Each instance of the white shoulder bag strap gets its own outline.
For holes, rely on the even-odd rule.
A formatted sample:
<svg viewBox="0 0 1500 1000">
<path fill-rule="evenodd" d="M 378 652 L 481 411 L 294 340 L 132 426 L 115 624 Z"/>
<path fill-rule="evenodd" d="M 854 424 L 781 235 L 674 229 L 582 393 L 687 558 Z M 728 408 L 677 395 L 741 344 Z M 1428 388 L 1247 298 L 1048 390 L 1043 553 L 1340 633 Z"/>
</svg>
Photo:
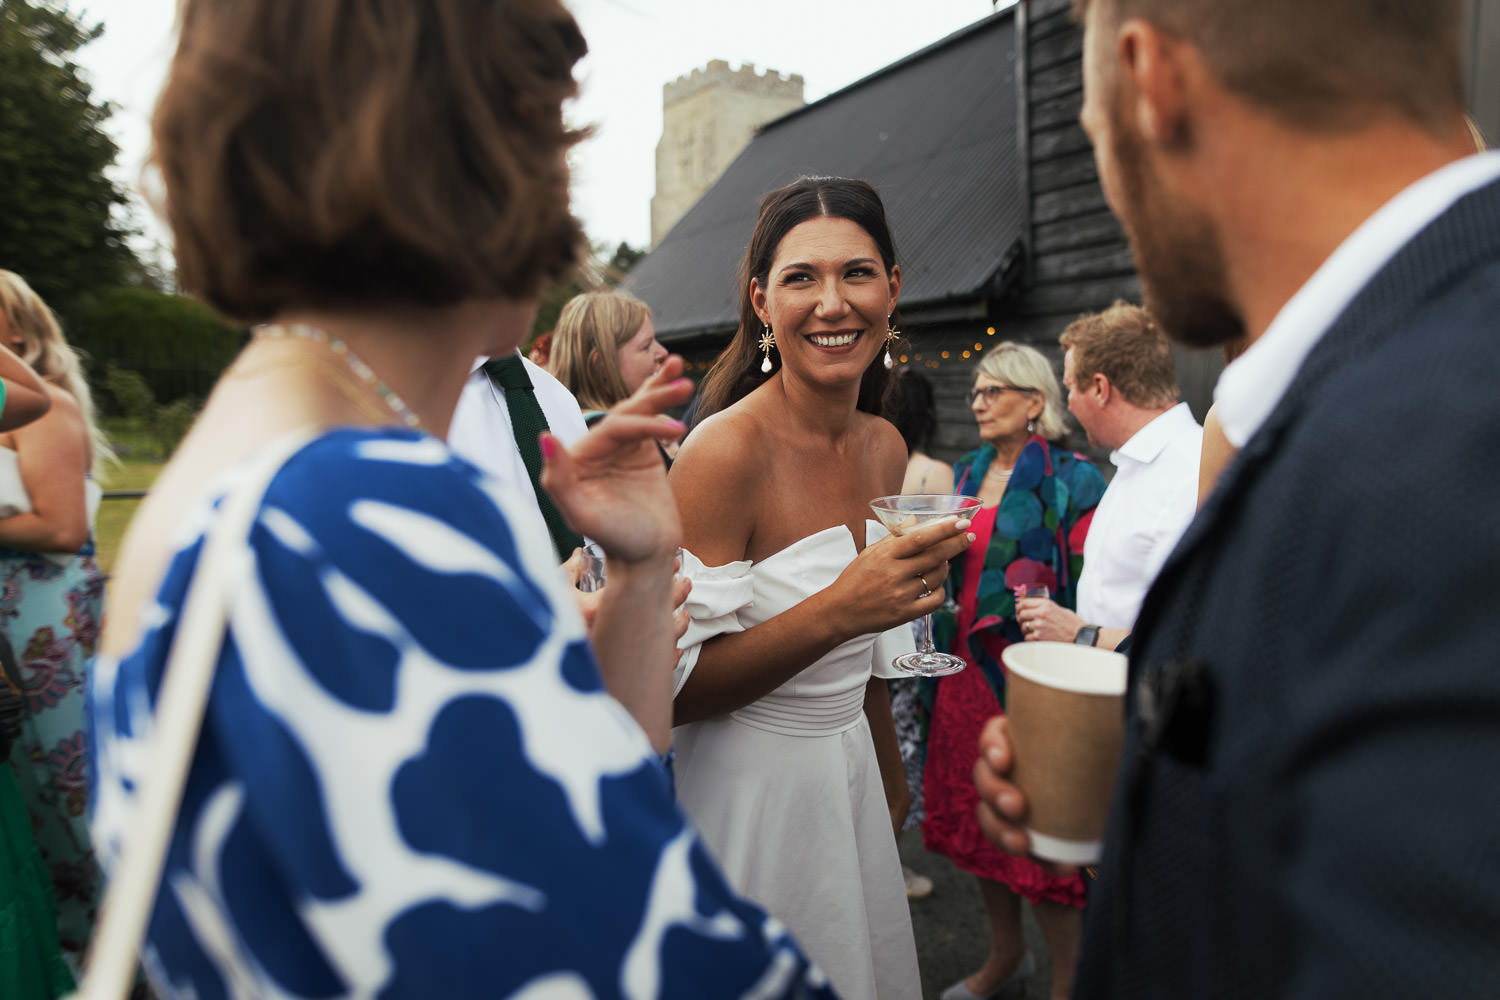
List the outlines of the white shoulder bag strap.
<svg viewBox="0 0 1500 1000">
<path fill-rule="evenodd" d="M 106 886 L 100 921 L 82 982 L 69 1000 L 118 1000 L 127 996 L 134 982 L 138 954 L 154 903 L 188 773 L 198 739 L 217 660 L 225 636 L 229 603 L 237 568 L 248 555 L 248 536 L 269 484 L 287 460 L 317 435 L 303 430 L 277 440 L 258 456 L 242 481 L 226 495 L 208 532 L 183 604 L 179 622 L 167 659 L 145 757 L 148 762 L 137 792 L 137 804 L 112 877 Z"/>
</svg>

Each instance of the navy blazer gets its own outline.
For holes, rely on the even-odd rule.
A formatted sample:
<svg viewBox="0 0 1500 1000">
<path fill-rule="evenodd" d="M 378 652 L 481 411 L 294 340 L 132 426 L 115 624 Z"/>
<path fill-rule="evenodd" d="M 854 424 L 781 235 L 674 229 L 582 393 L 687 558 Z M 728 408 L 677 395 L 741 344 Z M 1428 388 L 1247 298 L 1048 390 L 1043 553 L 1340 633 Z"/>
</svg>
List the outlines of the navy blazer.
<svg viewBox="0 0 1500 1000">
<path fill-rule="evenodd" d="M 1360 293 L 1312 351 L 1277 408 L 1229 468 L 1150 590 L 1134 631 L 1125 749 L 1100 879 L 1091 895 L 1076 996 L 1088 998 L 1443 998 L 1500 996 L 1500 233 L 1500 182 L 1464 197 L 1399 252 Z"/>
</svg>

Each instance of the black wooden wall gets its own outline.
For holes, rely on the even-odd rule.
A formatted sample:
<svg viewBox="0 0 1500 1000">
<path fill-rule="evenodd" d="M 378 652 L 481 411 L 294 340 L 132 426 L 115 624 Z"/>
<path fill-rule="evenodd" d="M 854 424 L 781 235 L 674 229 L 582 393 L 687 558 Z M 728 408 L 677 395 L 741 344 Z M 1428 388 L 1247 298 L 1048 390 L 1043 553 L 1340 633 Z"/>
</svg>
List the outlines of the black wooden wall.
<svg viewBox="0 0 1500 1000">
<path fill-rule="evenodd" d="M 990 317 L 977 340 L 981 345 L 1010 340 L 1035 346 L 1052 359 L 1060 380 L 1061 354 L 1056 337 L 1079 314 L 1105 308 L 1118 299 L 1140 303 L 1141 291 L 1127 242 L 1100 189 L 1091 145 L 1077 119 L 1082 105 L 1082 32 L 1070 19 L 1070 0 L 1035 0 L 1017 5 L 1019 136 L 1027 171 L 1024 183 L 1031 218 L 1024 234 L 1026 271 L 1020 291 L 991 305 Z M 951 353 L 936 369 L 924 369 L 939 396 L 940 457 L 950 460 L 979 444 L 964 396 L 983 351 L 973 352 L 974 328 L 960 330 L 933 330 L 930 351 Z M 1178 373 L 1183 393 L 1200 419 L 1211 401 L 1212 387 L 1222 366 L 1218 352 L 1176 350 Z M 1103 459 L 1104 453 L 1088 448 L 1071 417 L 1073 429 L 1065 443 Z M 972 354 L 965 360 L 955 352 L 966 346 Z"/>
<path fill-rule="evenodd" d="M 1021 185 L 1031 215 L 1022 235 L 1024 272 L 1018 286 L 1004 297 L 958 305 L 947 319 L 908 324 L 905 361 L 931 379 L 938 402 L 940 425 L 937 455 L 950 461 L 979 444 L 965 397 L 985 348 L 1007 339 L 1035 346 L 1051 358 L 1060 378 L 1061 356 L 1056 337 L 1080 313 L 1102 309 L 1118 299 L 1141 302 L 1141 291 L 1127 243 L 1100 190 L 1091 146 L 1077 119 L 1082 103 L 1081 31 L 1070 19 L 1070 0 L 1032 0 L 1015 6 L 1017 52 L 996 52 L 996 59 L 1013 60 L 1017 71 L 1018 130 L 1026 172 Z M 1471 107 L 1492 144 L 1500 143 L 1500 0 L 1466 0 L 1471 21 L 1467 70 Z M 1219 351 L 1175 350 L 1181 393 L 1201 421 L 1223 363 Z M 700 378 L 724 341 L 716 337 L 685 348 L 693 376 Z M 1107 476 L 1113 471 L 1100 450 L 1089 449 L 1075 426 L 1065 443 L 1095 456 Z"/>
</svg>

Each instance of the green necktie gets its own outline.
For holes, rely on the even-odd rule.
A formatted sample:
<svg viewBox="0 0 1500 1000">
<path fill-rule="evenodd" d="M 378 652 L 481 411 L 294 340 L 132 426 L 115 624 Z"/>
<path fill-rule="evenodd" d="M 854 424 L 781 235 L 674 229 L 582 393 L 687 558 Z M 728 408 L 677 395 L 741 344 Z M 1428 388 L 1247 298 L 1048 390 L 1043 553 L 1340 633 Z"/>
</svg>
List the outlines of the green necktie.
<svg viewBox="0 0 1500 1000">
<path fill-rule="evenodd" d="M 522 360 L 517 353 L 506 357 L 491 359 L 483 365 L 484 372 L 502 388 L 511 420 L 514 438 L 528 472 L 539 506 L 560 561 L 566 560 L 583 542 L 583 538 L 570 527 L 540 482 L 543 462 L 538 437 L 549 428 Z"/>
</svg>

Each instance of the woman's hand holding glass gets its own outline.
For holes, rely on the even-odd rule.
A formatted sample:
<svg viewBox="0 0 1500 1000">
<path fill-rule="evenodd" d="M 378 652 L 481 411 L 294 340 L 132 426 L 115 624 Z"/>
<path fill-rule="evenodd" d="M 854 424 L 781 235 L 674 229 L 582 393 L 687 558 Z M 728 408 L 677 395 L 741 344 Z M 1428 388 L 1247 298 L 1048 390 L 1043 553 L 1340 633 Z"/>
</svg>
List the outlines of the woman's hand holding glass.
<svg viewBox="0 0 1500 1000">
<path fill-rule="evenodd" d="M 897 536 L 891 535 L 867 546 L 829 589 L 838 598 L 834 609 L 849 636 L 881 632 L 910 622 L 937 609 L 944 601 L 943 584 L 949 573 L 949 561 L 961 554 L 973 540 L 967 517 L 932 522 Z"/>
<path fill-rule="evenodd" d="M 1080 628 L 1086 623 L 1076 613 L 1057 604 L 1048 597 L 1028 597 L 1017 600 L 1017 620 L 1027 641 L 1072 642 Z"/>
</svg>

